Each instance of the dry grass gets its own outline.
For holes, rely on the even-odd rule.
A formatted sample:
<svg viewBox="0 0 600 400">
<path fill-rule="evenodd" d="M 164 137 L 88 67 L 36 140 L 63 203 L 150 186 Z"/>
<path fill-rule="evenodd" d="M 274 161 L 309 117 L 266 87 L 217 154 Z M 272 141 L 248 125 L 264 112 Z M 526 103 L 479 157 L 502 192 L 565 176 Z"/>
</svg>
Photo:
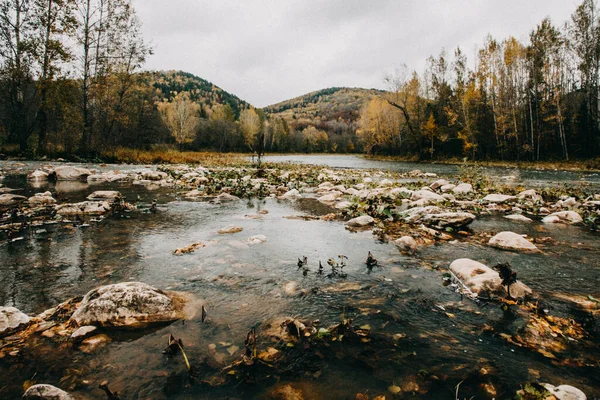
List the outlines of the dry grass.
<svg viewBox="0 0 600 400">
<path fill-rule="evenodd" d="M 158 164 L 162 163 L 175 164 L 198 164 L 216 166 L 224 166 L 241 165 L 250 164 L 245 154 L 206 152 L 188 152 L 190 151 L 181 152 L 173 149 L 161 150 L 143 150 L 124 148 L 118 148 L 102 153 L 102 158 L 117 162 L 140 164 Z"/>
</svg>

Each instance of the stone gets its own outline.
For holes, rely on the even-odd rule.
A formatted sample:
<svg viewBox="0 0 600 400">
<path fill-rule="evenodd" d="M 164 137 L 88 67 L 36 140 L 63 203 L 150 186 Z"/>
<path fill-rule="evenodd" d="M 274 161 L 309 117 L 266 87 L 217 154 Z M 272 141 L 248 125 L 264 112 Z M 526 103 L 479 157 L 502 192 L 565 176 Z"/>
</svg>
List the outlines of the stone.
<svg viewBox="0 0 600 400">
<path fill-rule="evenodd" d="M 153 324 L 175 321 L 183 316 L 181 299 L 141 282 L 127 282 L 102 286 L 92 290 L 85 295 L 80 305 L 70 318 L 79 326 L 91 325 L 104 327 L 141 328 Z"/>
<path fill-rule="evenodd" d="M 507 195 L 501 194 L 490 194 L 483 198 L 484 202 L 499 204 L 514 200 L 517 198 L 514 196 Z"/>
<path fill-rule="evenodd" d="M 85 168 L 76 167 L 70 166 L 63 166 L 55 168 L 56 180 L 87 180 L 87 177 L 92 174 L 90 170 Z"/>
<path fill-rule="evenodd" d="M 281 196 L 279 196 L 279 199 L 286 200 L 296 200 L 302 198 L 302 196 L 298 190 L 296 189 L 291 189 Z"/>
<path fill-rule="evenodd" d="M 365 227 L 371 225 L 373 225 L 375 221 L 373 217 L 367 215 L 363 215 L 352 219 L 346 222 L 346 225 L 350 227 Z"/>
<path fill-rule="evenodd" d="M 50 174 L 47 172 L 39 169 L 35 169 L 37 170 L 31 172 L 27 175 L 27 179 L 28 181 L 39 182 L 43 182 L 48 181 Z"/>
<path fill-rule="evenodd" d="M 538 202 L 542 202 L 543 200 L 542 196 L 540 196 L 534 189 L 531 189 L 520 192 L 516 197 L 520 200 L 530 200 L 534 202 L 534 203 Z"/>
<path fill-rule="evenodd" d="M 301 390 L 298 389 L 289 384 L 283 384 L 269 390 L 266 398 L 276 400 L 304 400 L 305 398 Z"/>
<path fill-rule="evenodd" d="M 404 236 L 394 241 L 394 244 L 402 251 L 410 254 L 414 254 L 416 252 L 417 248 L 417 243 L 413 237 L 409 236 Z"/>
<path fill-rule="evenodd" d="M 113 182 L 116 182 L 132 180 L 130 176 L 126 174 L 117 173 L 110 171 L 105 173 L 99 174 L 92 174 L 87 177 L 87 182 L 90 183 Z"/>
<path fill-rule="evenodd" d="M 155 181 L 159 181 L 167 179 L 169 175 L 167 173 L 160 171 L 145 171 L 142 175 L 142 179 L 144 180 Z"/>
<path fill-rule="evenodd" d="M 404 211 L 400 212 L 399 215 L 407 223 L 413 224 L 420 223 L 425 216 L 429 214 L 439 214 L 444 212 L 442 209 L 436 206 L 428 206 L 424 207 L 414 207 Z"/>
<path fill-rule="evenodd" d="M 439 179 L 431 184 L 430 187 L 431 189 L 436 190 L 441 187 L 450 184 L 447 180 L 443 179 Z"/>
<path fill-rule="evenodd" d="M 328 203 L 335 202 L 338 197 L 337 195 L 333 194 L 328 194 L 318 198 L 318 201 L 325 203 Z"/>
<path fill-rule="evenodd" d="M 30 318 L 15 307 L 0 307 L 0 337 L 6 336 L 25 328 L 30 322 Z"/>
<path fill-rule="evenodd" d="M 488 243 L 490 246 L 506 250 L 524 251 L 536 252 L 540 250 L 533 244 L 527 240 L 522 236 L 513 232 L 506 231 L 504 232 L 500 232 L 490 239 Z"/>
<path fill-rule="evenodd" d="M 112 341 L 106 334 L 100 334 L 88 338 L 82 341 L 79 346 L 79 349 L 85 353 L 91 354 L 96 351 L 108 343 Z"/>
<path fill-rule="evenodd" d="M 543 218 L 542 221 L 544 223 L 555 223 L 576 224 L 584 222 L 582 218 L 578 213 L 574 211 L 559 211 L 561 212 L 556 212 L 549 215 Z"/>
<path fill-rule="evenodd" d="M 421 172 L 423 171 L 416 169 L 409 172 L 408 175 L 412 177 L 418 177 L 424 174 Z"/>
<path fill-rule="evenodd" d="M 471 184 L 467 183 L 461 183 L 452 189 L 452 192 L 456 195 L 460 195 L 469 194 L 473 192 L 473 188 Z"/>
<path fill-rule="evenodd" d="M 86 338 L 96 331 L 97 327 L 89 325 L 87 326 L 83 326 L 78 329 L 72 334 L 71 335 L 71 339 L 75 341 L 80 341 Z"/>
<path fill-rule="evenodd" d="M 379 184 L 380 187 L 388 187 L 393 185 L 393 182 L 391 180 L 387 179 L 384 179 L 380 181 Z"/>
<path fill-rule="evenodd" d="M 26 198 L 26 197 L 18 195 L 10 194 L 11 193 L 0 194 L 0 206 L 12 206 L 17 205 L 29 199 Z"/>
<path fill-rule="evenodd" d="M 56 206 L 56 210 L 57 214 L 64 216 L 87 215 L 99 215 L 107 213 L 111 210 L 111 204 L 107 201 L 83 201 L 85 202 L 65 204 Z"/>
<path fill-rule="evenodd" d="M 440 191 L 443 193 L 448 193 L 452 191 L 452 190 L 456 188 L 456 185 L 452 184 L 447 184 L 440 187 Z"/>
<path fill-rule="evenodd" d="M 431 178 L 436 178 L 438 175 L 434 173 L 429 172 L 422 174 L 426 177 Z"/>
<path fill-rule="evenodd" d="M 577 388 L 569 385 L 560 385 L 556 387 L 550 384 L 542 384 L 546 390 L 547 390 L 558 400 L 588 400 L 584 392 Z"/>
<path fill-rule="evenodd" d="M 413 192 L 411 198 L 412 201 L 419 201 L 424 200 L 424 201 L 429 203 L 436 202 L 443 202 L 444 198 L 438 194 L 431 191 L 425 190 L 420 190 Z"/>
<path fill-rule="evenodd" d="M 247 243 L 252 245 L 255 244 L 259 244 L 263 243 L 267 241 L 267 237 L 264 235 L 258 234 L 260 235 L 255 235 L 250 237 L 247 239 Z"/>
<path fill-rule="evenodd" d="M 229 225 L 221 229 L 216 233 L 220 234 L 232 234 L 237 233 L 243 231 L 243 228 L 232 225 Z"/>
<path fill-rule="evenodd" d="M 191 191 L 186 193 L 184 196 L 189 199 L 193 199 L 201 197 L 203 197 L 206 195 L 205 192 L 200 190 L 195 189 Z"/>
<path fill-rule="evenodd" d="M 48 192 L 41 193 L 37 193 L 33 196 L 28 199 L 28 203 L 32 206 L 50 206 L 55 205 L 56 201 L 52 196 L 51 192 L 47 191 Z"/>
<path fill-rule="evenodd" d="M 444 212 L 446 213 L 432 214 L 428 214 L 423 217 L 422 221 L 425 225 L 440 229 L 451 228 L 461 228 L 466 226 L 470 224 L 475 220 L 476 216 L 470 213 L 464 212 Z"/>
<path fill-rule="evenodd" d="M 216 198 L 218 201 L 223 202 L 235 201 L 239 200 L 239 197 L 232 195 L 228 193 L 220 193 Z"/>
<path fill-rule="evenodd" d="M 342 201 L 335 204 L 335 208 L 339 210 L 345 210 L 351 207 L 352 205 L 352 203 L 348 201 Z"/>
<path fill-rule="evenodd" d="M 504 296 L 508 293 L 502 284 L 502 280 L 497 272 L 481 263 L 470 259 L 465 258 L 459 259 L 452 262 L 449 268 L 452 273 L 468 288 L 477 295 L 487 292 Z M 532 290 L 520 281 L 518 281 L 510 286 L 510 292 L 513 297 L 519 299 L 523 298 L 532 294 Z"/>
<path fill-rule="evenodd" d="M 86 198 L 89 200 L 105 200 L 109 201 L 116 202 L 120 201 L 122 199 L 122 195 L 119 191 L 105 190 L 103 191 L 96 191 L 91 194 Z"/>
<path fill-rule="evenodd" d="M 22 399 L 41 400 L 74 400 L 74 398 L 68 393 L 54 386 L 46 384 L 37 384 L 28 388 L 23 395 Z"/>
<path fill-rule="evenodd" d="M 532 222 L 532 219 L 520 214 L 511 214 L 513 215 L 508 215 L 504 216 L 504 218 L 515 221 L 522 222 Z"/>
</svg>

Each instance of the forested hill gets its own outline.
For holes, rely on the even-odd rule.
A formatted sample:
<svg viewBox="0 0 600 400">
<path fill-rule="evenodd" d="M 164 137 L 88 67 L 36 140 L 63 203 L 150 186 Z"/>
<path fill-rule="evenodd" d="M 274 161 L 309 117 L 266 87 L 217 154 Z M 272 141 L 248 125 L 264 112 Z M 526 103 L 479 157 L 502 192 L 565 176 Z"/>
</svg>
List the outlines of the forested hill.
<svg viewBox="0 0 600 400">
<path fill-rule="evenodd" d="M 265 107 L 264 110 L 270 115 L 282 117 L 288 122 L 305 119 L 313 121 L 319 120 L 323 121 L 330 120 L 342 120 L 346 122 L 352 122 L 359 118 L 360 110 L 368 101 L 382 93 L 381 91 L 374 89 L 353 88 L 341 87 L 333 87 L 313 92 L 285 101 Z"/>
<path fill-rule="evenodd" d="M 191 100 L 199 104 L 211 107 L 216 104 L 229 105 L 237 118 L 241 110 L 249 107 L 249 104 L 245 101 L 206 80 L 187 72 L 179 71 L 156 71 L 151 73 L 152 79 L 152 84 L 154 88 L 160 90 L 163 98 L 170 100 L 178 93 L 187 92 Z"/>
</svg>

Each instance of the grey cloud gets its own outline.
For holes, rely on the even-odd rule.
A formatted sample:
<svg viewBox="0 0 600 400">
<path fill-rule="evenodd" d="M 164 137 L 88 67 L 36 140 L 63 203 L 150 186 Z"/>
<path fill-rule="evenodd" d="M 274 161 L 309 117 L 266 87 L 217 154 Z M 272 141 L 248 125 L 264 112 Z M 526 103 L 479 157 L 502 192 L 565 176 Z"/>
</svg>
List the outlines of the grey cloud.
<svg viewBox="0 0 600 400">
<path fill-rule="evenodd" d="M 450 55 L 459 44 L 469 58 L 473 58 L 476 45 L 481 44 L 488 32 L 499 40 L 511 35 L 525 41 L 530 30 L 546 16 L 550 16 L 556 25 L 560 25 L 569 18 L 579 1 L 575 0 L 329 0 L 219 0 L 133 0 L 142 23 L 145 36 L 155 44 L 155 53 L 145 66 L 149 69 L 182 69 L 208 80 L 257 106 L 263 106 L 330 86 L 384 87 L 382 75 L 403 63 L 421 72 L 428 56 L 438 54 L 444 47 Z"/>
</svg>

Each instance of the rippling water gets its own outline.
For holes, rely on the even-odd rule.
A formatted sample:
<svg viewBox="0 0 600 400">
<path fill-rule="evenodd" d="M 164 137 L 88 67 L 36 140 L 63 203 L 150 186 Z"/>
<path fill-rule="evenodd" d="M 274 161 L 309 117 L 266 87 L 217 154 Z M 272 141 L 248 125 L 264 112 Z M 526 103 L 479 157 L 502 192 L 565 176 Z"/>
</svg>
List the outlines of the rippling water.
<svg viewBox="0 0 600 400">
<path fill-rule="evenodd" d="M 180 359 L 166 361 L 161 354 L 169 333 L 182 338 L 192 365 L 207 359 L 222 366 L 239 359 L 239 351 L 228 354 L 233 345 L 243 349 L 247 330 L 279 316 L 319 319 L 323 327 L 339 321 L 342 315 L 355 319 L 355 325 L 371 325 L 373 336 L 371 343 L 336 345 L 319 350 L 322 357 L 302 365 L 302 349 L 295 350 L 299 367 L 281 376 L 282 382 L 292 382 L 316 399 L 354 398 L 357 392 L 383 394 L 390 385 L 429 376 L 425 398 L 453 398 L 456 385 L 462 381 L 460 396 L 486 398 L 479 384 L 491 381 L 498 391 L 497 398 L 512 398 L 519 385 L 531 380 L 578 386 L 591 398 L 600 396 L 598 367 L 557 366 L 538 354 L 506 343 L 483 329 L 485 325 L 503 328 L 515 322 L 495 305 L 479 307 L 442 286 L 442 272 L 455 258 L 468 257 L 490 264 L 509 261 L 519 273 L 519 278 L 544 297 L 554 314 L 583 320 L 581 313 L 556 296 L 564 294 L 600 297 L 600 237 L 582 227 L 547 226 L 537 222 L 526 225 L 491 216 L 479 218 L 472 227 L 475 232 L 510 230 L 536 237 L 553 237 L 558 244 L 542 247 L 542 254 L 519 254 L 461 242 L 447 243 L 420 249 L 416 257 L 402 256 L 393 245 L 379 242 L 370 232 L 351 233 L 339 222 L 294 220 L 283 217 L 295 215 L 324 214 L 331 211 L 311 198 L 292 203 L 271 199 L 218 204 L 184 201 L 181 194 L 167 189 L 148 190 L 140 186 L 114 184 L 60 188 L 62 200 L 79 201 L 98 188 L 116 189 L 143 208 L 156 198 L 160 208 L 156 214 L 133 212 L 84 227 L 49 225 L 24 240 L 0 245 L 0 304 L 35 314 L 100 285 L 125 281 L 141 281 L 160 288 L 190 292 L 206 302 L 210 321 L 203 324 L 198 318 L 143 332 L 108 332 L 113 342 L 93 354 L 53 347 L 41 337 L 34 351 L 18 360 L 0 359 L 2 398 L 19 398 L 23 382 L 36 374 L 36 381 L 72 388 L 73 394 L 102 399 L 97 383 L 107 378 L 124 399 L 252 398 L 265 395 L 266 385 L 213 387 L 185 385 L 185 368 Z M 341 254 L 348 256 L 347 279 L 340 280 L 316 274 L 318 262 Z M 600 348 L 583 344 L 573 347 L 569 357 L 599 359 Z M 4 183 L 32 194 L 48 187 L 30 187 L 22 177 L 9 177 Z M 172 255 L 175 249 L 201 240 L 208 246 L 183 256 Z M 304 296 L 287 296 L 281 288 L 292 280 L 309 293 Z M 369 273 L 363 263 L 370 250 L 383 265 Z M 306 277 L 296 268 L 296 259 L 307 255 L 311 270 Z M 242 226 L 244 231 L 231 235 L 219 235 L 216 231 L 228 225 Z M 250 235 L 265 234 L 267 242 L 251 245 L 246 242 Z M 217 344 L 218 361 L 209 352 L 209 344 Z M 349 290 L 339 291 L 341 283 L 358 283 Z M 261 210 L 269 211 L 259 219 L 251 218 Z M 491 370 L 491 375 L 481 375 L 482 368 Z M 392 338 L 396 333 L 404 336 L 399 341 Z M 440 306 L 456 317 L 450 319 Z"/>
</svg>

